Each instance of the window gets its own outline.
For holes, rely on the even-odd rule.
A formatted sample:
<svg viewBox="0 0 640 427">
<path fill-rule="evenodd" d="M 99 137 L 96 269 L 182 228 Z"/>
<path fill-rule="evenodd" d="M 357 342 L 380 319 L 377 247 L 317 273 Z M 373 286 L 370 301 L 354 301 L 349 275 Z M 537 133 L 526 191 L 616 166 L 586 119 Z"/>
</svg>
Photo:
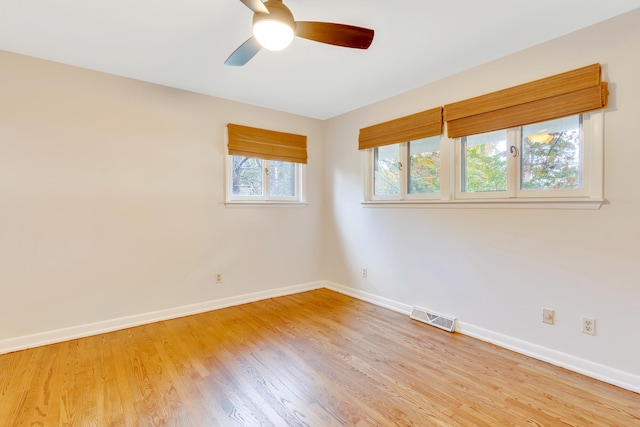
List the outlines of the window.
<svg viewBox="0 0 640 427">
<path fill-rule="evenodd" d="M 228 201 L 284 201 L 295 202 L 302 201 L 302 188 L 301 171 L 302 165 L 297 163 L 274 160 L 265 160 L 259 158 L 235 155 L 230 155 L 228 161 L 228 180 L 230 187 Z"/>
<path fill-rule="evenodd" d="M 440 137 L 438 136 L 409 142 L 407 149 L 408 154 L 407 189 L 408 194 L 438 194 L 440 191 Z"/>
<path fill-rule="evenodd" d="M 413 141 L 371 148 L 365 151 L 365 201 L 376 202 L 463 202 L 505 202 L 554 200 L 555 201 L 602 200 L 603 112 L 594 112 L 539 123 L 452 139 L 436 136 Z M 443 159 L 453 159 L 453 167 L 449 168 Z"/>
<path fill-rule="evenodd" d="M 407 142 L 376 147 L 372 149 L 373 161 L 372 175 L 373 185 L 373 199 L 383 200 L 421 199 L 439 197 L 440 189 L 440 136 L 435 136 Z"/>
<path fill-rule="evenodd" d="M 601 68 L 598 63 L 586 67 L 444 106 L 443 118 L 447 125 L 447 137 L 434 132 L 414 138 L 399 139 L 393 123 L 404 121 L 407 128 L 414 125 L 405 118 L 360 129 L 359 147 L 364 153 L 365 202 L 388 204 L 394 202 L 442 205 L 521 207 L 599 208 L 603 202 L 603 121 L 608 99 L 608 83 L 601 81 Z"/>
<path fill-rule="evenodd" d="M 361 129 L 359 137 L 359 149 L 366 153 L 366 200 L 419 200 L 439 197 L 441 168 L 440 155 L 440 143 L 443 126 L 442 107 L 435 108 Z"/>
<path fill-rule="evenodd" d="M 374 196 L 395 196 L 400 195 L 400 177 L 402 166 L 400 159 L 400 144 L 394 144 L 374 148 Z"/>
<path fill-rule="evenodd" d="M 283 133 L 238 125 L 228 124 L 229 145 L 229 155 L 227 159 L 227 183 L 226 188 L 227 202 L 272 202 L 276 203 L 285 202 L 304 202 L 304 181 L 305 165 L 307 160 L 305 136 Z"/>
<path fill-rule="evenodd" d="M 521 128 L 519 141 L 521 145 L 520 166 L 520 190 L 554 190 L 582 188 L 584 142 L 582 135 L 582 116 L 578 115 L 534 125 L 525 126 Z"/>
<path fill-rule="evenodd" d="M 458 170 L 455 199 L 538 198 L 598 197 L 601 190 L 590 188 L 591 181 L 602 178 L 594 175 L 593 163 L 603 161 L 597 154 L 602 148 L 602 137 L 595 137 L 594 127 L 601 127 L 602 113 L 584 114 L 503 130 L 484 133 L 456 139 L 456 166 Z"/>
<path fill-rule="evenodd" d="M 507 191 L 507 131 L 496 131 L 462 138 L 460 154 L 459 153 L 461 172 L 460 184 L 462 193 L 494 193 Z"/>
</svg>

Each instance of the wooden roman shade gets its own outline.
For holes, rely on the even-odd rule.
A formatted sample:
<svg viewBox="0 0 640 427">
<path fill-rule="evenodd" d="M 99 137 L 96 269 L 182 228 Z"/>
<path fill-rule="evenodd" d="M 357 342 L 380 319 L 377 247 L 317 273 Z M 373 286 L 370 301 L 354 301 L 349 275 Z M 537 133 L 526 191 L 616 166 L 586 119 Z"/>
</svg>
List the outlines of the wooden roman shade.
<svg viewBox="0 0 640 427">
<path fill-rule="evenodd" d="M 440 135 L 443 127 L 442 112 L 442 107 L 436 108 L 375 125 L 360 129 L 359 138 L 359 150 L 386 145 L 414 140 L 431 136 Z"/>
<path fill-rule="evenodd" d="M 608 94 L 607 82 L 601 82 L 601 67 L 599 63 L 589 66 L 481 96 L 444 106 L 444 118 L 447 124 L 449 138 L 454 138 L 545 121 L 604 108 L 607 106 Z"/>
<path fill-rule="evenodd" d="M 228 126 L 228 149 L 230 155 L 238 155 L 250 157 L 255 157 L 270 160 L 278 160 L 299 163 L 307 163 L 307 153 L 306 148 L 307 140 L 306 136 L 280 132 L 244 126 L 230 123 Z"/>
</svg>

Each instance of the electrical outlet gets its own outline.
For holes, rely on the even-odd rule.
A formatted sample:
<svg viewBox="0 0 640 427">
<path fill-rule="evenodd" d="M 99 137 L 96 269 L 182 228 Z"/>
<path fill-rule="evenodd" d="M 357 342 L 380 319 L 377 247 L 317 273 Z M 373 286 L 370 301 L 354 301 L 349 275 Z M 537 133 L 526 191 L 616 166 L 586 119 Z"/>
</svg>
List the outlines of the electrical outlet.
<svg viewBox="0 0 640 427">
<path fill-rule="evenodd" d="M 362 276 L 363 278 L 367 278 L 368 276 L 368 272 L 367 267 L 363 267 L 362 270 Z"/>
<path fill-rule="evenodd" d="M 543 308 L 543 315 L 542 322 L 548 324 L 553 325 L 554 323 L 555 317 L 555 313 L 553 309 L 551 309 Z"/>
<path fill-rule="evenodd" d="M 216 284 L 217 283 L 222 283 L 222 275 L 221 273 L 217 273 L 215 277 Z"/>
<path fill-rule="evenodd" d="M 595 327 L 596 327 L 595 323 L 595 319 L 593 318 L 583 316 L 582 319 L 582 332 L 586 334 L 592 335 L 596 335 Z"/>
</svg>

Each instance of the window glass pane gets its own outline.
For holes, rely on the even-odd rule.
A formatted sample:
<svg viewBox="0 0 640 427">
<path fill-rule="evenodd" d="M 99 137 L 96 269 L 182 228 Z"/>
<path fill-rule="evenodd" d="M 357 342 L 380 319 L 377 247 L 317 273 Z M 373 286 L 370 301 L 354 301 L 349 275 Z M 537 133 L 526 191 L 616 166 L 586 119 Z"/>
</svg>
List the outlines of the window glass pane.
<svg viewBox="0 0 640 427">
<path fill-rule="evenodd" d="M 400 188 L 400 144 L 393 144 L 374 148 L 374 195 L 395 195 L 399 194 Z"/>
<path fill-rule="evenodd" d="M 536 190 L 582 188 L 582 173 L 580 115 L 564 118 L 522 127 L 521 188 Z"/>
<path fill-rule="evenodd" d="M 409 194 L 414 194 L 437 193 L 440 191 L 440 136 L 435 136 L 414 141 L 409 142 L 409 167 L 407 184 L 408 186 L 407 190 Z"/>
<path fill-rule="evenodd" d="M 291 162 L 271 160 L 269 168 L 269 190 L 270 196 L 279 197 L 296 197 L 296 164 Z"/>
<path fill-rule="evenodd" d="M 507 130 L 502 130 L 464 137 L 462 144 L 462 192 L 486 192 L 507 191 Z"/>
<path fill-rule="evenodd" d="M 232 162 L 233 171 L 232 194 L 236 196 L 261 196 L 263 192 L 262 189 L 262 159 L 234 155 Z"/>
</svg>

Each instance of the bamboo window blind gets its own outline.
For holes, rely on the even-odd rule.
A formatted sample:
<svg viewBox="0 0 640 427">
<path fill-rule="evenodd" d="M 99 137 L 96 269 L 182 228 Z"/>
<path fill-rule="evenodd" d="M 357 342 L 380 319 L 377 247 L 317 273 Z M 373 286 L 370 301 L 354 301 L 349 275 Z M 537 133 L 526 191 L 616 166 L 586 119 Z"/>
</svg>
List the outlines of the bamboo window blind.
<svg viewBox="0 0 640 427">
<path fill-rule="evenodd" d="M 454 138 L 545 121 L 605 108 L 608 100 L 608 84 L 601 81 L 601 64 L 594 64 L 589 66 L 499 91 L 454 103 L 444 106 L 444 119 L 447 123 L 449 137 Z"/>
<path fill-rule="evenodd" d="M 438 107 L 433 109 L 428 110 L 393 120 L 360 129 L 359 138 L 359 150 L 424 138 L 441 134 L 443 128 L 442 107 Z"/>
<path fill-rule="evenodd" d="M 230 155 L 236 155 L 261 158 L 268 160 L 277 160 L 298 163 L 307 163 L 307 137 L 303 135 L 299 135 L 256 128 L 229 123 L 228 126 L 228 150 Z"/>
</svg>

